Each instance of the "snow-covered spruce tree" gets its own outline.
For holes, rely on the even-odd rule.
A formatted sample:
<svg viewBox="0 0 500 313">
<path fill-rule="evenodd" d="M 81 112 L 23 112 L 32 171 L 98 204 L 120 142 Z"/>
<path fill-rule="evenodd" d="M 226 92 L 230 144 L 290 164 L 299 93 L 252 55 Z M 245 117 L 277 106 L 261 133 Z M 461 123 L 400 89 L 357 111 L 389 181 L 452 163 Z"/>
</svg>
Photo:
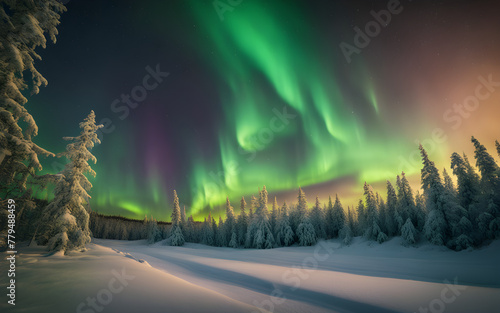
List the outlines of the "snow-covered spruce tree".
<svg viewBox="0 0 500 313">
<path fill-rule="evenodd" d="M 387 234 L 386 219 L 386 207 L 385 203 L 383 199 L 378 192 L 376 192 L 376 196 L 378 211 L 379 220 L 379 224 L 381 231 Z"/>
<path fill-rule="evenodd" d="M 417 192 L 415 196 L 415 207 L 417 219 L 416 224 L 414 225 L 418 232 L 422 232 L 424 229 L 426 219 L 427 211 L 426 213 L 425 198 L 423 194 L 421 194 L 417 189 Z"/>
<path fill-rule="evenodd" d="M 317 236 L 314 227 L 311 223 L 308 215 L 307 208 L 307 201 L 305 193 L 299 188 L 298 200 L 297 209 L 299 221 L 299 226 L 298 224 L 296 233 L 299 245 L 304 246 L 308 246 L 316 244 L 317 240 Z"/>
<path fill-rule="evenodd" d="M 210 211 L 207 219 L 206 217 L 202 228 L 201 243 L 202 243 L 206 245 L 212 246 L 216 243 L 215 242 L 214 234 L 212 226 L 212 219 Z"/>
<path fill-rule="evenodd" d="M 225 247 L 228 245 L 228 241 L 226 239 L 226 234 L 224 222 L 221 216 L 219 216 L 219 222 L 216 228 L 215 227 L 216 239 L 216 246 L 221 247 Z"/>
<path fill-rule="evenodd" d="M 276 234 L 277 222 L 279 215 L 279 208 L 276 197 L 275 196 L 273 203 L 271 212 L 270 223 L 271 230 L 273 234 Z"/>
<path fill-rule="evenodd" d="M 325 218 L 324 213 L 321 207 L 320 202 L 318 197 L 316 197 L 316 199 L 315 204 L 310 212 L 310 221 L 313 226 L 315 230 L 316 237 L 326 239 Z"/>
<path fill-rule="evenodd" d="M 289 222 L 288 206 L 285 201 L 280 211 L 280 215 L 277 221 L 277 225 L 276 242 L 278 246 L 288 246 L 294 243 L 294 234 Z"/>
<path fill-rule="evenodd" d="M 1 225 L 7 225 L 7 199 L 14 198 L 16 202 L 17 213 L 16 230 L 18 240 L 23 234 L 19 233 L 23 226 L 33 222 L 27 219 L 36 203 L 32 200 L 32 189 L 27 187 L 27 183 L 39 185 L 42 189 L 49 180 L 45 177 L 37 177 L 36 172 L 42 169 L 38 156 L 54 156 L 54 154 L 36 145 L 32 140 L 38 133 L 38 128 L 32 116 L 26 109 L 27 98 L 21 92 L 31 86 L 31 94 L 38 94 L 40 86 L 45 86 L 47 82 L 34 66 L 35 59 L 42 59 L 35 51 L 38 47 L 46 48 L 47 37 L 55 43 L 60 16 L 66 9 L 60 2 L 55 0 L 39 1 L 11 1 L 0 1 L 0 207 L 0 221 Z M 31 181 L 30 177 L 36 178 Z"/>
<path fill-rule="evenodd" d="M 407 218 L 406 222 L 401 229 L 401 235 L 404 241 L 403 240 L 403 245 L 407 246 L 409 245 L 413 245 L 417 242 L 418 238 L 418 233 L 413 224 L 410 218 Z"/>
<path fill-rule="evenodd" d="M 378 223 L 378 215 L 376 198 L 370 185 L 365 182 L 364 188 L 364 192 L 366 205 L 366 223 L 367 227 L 364 234 L 365 237 L 371 240 L 376 240 L 380 243 L 387 241 L 387 235 L 381 231 L 380 227 Z"/>
<path fill-rule="evenodd" d="M 75 137 L 64 137 L 64 139 L 72 142 L 67 145 L 66 151 L 60 155 L 65 156 L 70 162 L 65 167 L 61 174 L 56 175 L 58 177 L 54 191 L 54 198 L 45 209 L 43 215 L 43 220 L 44 234 L 42 238 L 43 243 L 48 239 L 48 249 L 51 251 L 60 251 L 79 250 L 84 249 L 85 245 L 90 242 L 89 219 L 89 214 L 83 203 L 88 203 L 90 197 L 88 193 L 92 187 L 92 185 L 84 174 L 97 175 L 87 162 L 91 159 L 95 164 L 98 160 L 91 154 L 90 150 L 94 147 L 95 143 L 101 143 L 97 136 L 97 131 L 104 125 L 96 125 L 95 120 L 95 115 L 92 110 L 86 119 L 79 125 L 82 130 L 79 136 Z"/>
<path fill-rule="evenodd" d="M 199 239 L 198 235 L 193 216 L 191 215 L 190 215 L 187 220 L 185 230 L 184 235 L 186 242 L 195 242 L 195 243 L 199 241 Z"/>
<path fill-rule="evenodd" d="M 334 217 L 334 222 L 333 226 L 334 236 L 337 237 L 338 233 L 343 226 L 345 225 L 346 218 L 344 210 L 342 205 L 337 194 L 336 195 L 335 202 L 333 207 Z"/>
<path fill-rule="evenodd" d="M 480 200 L 481 206 L 487 209 L 479 216 L 479 227 L 484 236 L 483 239 L 490 239 L 500 236 L 500 170 L 492 156 L 488 153 L 486 148 L 476 139 L 472 136 L 472 141 L 475 148 L 476 165 L 481 173 L 480 186 L 481 193 Z"/>
<path fill-rule="evenodd" d="M 357 222 L 355 234 L 358 235 L 363 235 L 368 227 L 365 207 L 363 201 L 360 199 L 356 208 Z"/>
<path fill-rule="evenodd" d="M 423 162 L 423 166 L 421 173 L 422 188 L 426 199 L 426 206 L 429 213 L 428 214 L 424 228 L 425 235 L 430 242 L 437 245 L 448 245 L 450 248 L 454 246 L 453 238 L 457 235 L 455 225 L 459 222 L 465 211 L 459 204 L 445 189 L 443 185 L 438 171 L 434 163 L 429 158 L 427 153 L 424 148 L 420 145 L 421 154 Z"/>
<path fill-rule="evenodd" d="M 243 196 L 242 197 L 240 203 L 240 213 L 237 220 L 238 230 L 237 239 L 238 237 L 238 243 L 240 246 L 244 246 L 245 244 L 246 235 L 249 221 L 245 210 L 246 206 L 246 202 Z"/>
<path fill-rule="evenodd" d="M 334 225 L 334 218 L 333 203 L 330 195 L 329 198 L 328 204 L 325 210 L 325 215 L 326 229 L 327 237 L 328 239 L 336 237 L 334 234 L 335 234 Z M 338 229 L 337 231 L 337 236 L 338 234 Z"/>
<path fill-rule="evenodd" d="M 499 181 L 498 172 L 499 168 L 494 159 L 487 151 L 487 149 L 476 139 L 472 136 L 471 140 L 474 145 L 475 149 L 475 153 L 476 165 L 479 170 L 481 174 L 481 188 L 483 193 L 487 196 L 494 195 L 498 187 Z"/>
<path fill-rule="evenodd" d="M 396 192 L 392 184 L 387 180 L 387 192 L 386 215 L 386 225 L 388 236 L 396 236 L 398 233 L 398 221 L 401 217 L 397 211 L 397 197 Z"/>
<path fill-rule="evenodd" d="M 405 223 L 408 218 L 410 218 L 413 225 L 415 226 L 417 221 L 417 217 L 415 209 L 415 201 L 413 196 L 413 192 L 404 172 L 401 173 L 401 178 L 398 182 L 398 188 L 397 192 L 398 200 L 397 211 L 401 217 L 401 222 L 402 223 Z"/>
<path fill-rule="evenodd" d="M 479 185 L 479 177 L 464 155 L 465 159 L 456 152 L 451 155 L 451 169 L 453 170 L 453 174 L 457 177 L 458 193 L 458 200 L 461 206 L 467 210 L 471 221 L 475 221 L 480 215 L 478 203 L 480 194 Z"/>
<path fill-rule="evenodd" d="M 350 229 L 353 235 L 355 234 L 356 224 L 356 220 L 355 211 L 348 206 L 348 209 L 346 219 L 346 223 L 347 225 Z M 341 236 L 340 234 L 339 236 Z"/>
<path fill-rule="evenodd" d="M 268 195 L 265 185 L 259 193 L 258 206 L 254 214 L 255 215 L 248 228 L 247 237 L 247 245 L 253 248 L 262 249 L 268 249 L 273 248 L 275 244 L 275 240 L 271 229 L 269 221 L 267 203 L 268 199 Z"/>
<path fill-rule="evenodd" d="M 347 217 L 343 226 L 339 232 L 339 236 L 342 240 L 343 244 L 348 245 L 351 243 L 353 235 L 354 235 L 353 229 L 355 228 L 355 224 L 354 220 L 355 220 L 354 216 L 353 211 L 352 212 L 349 206 L 348 209 Z"/>
<path fill-rule="evenodd" d="M 235 217 L 233 208 L 230 203 L 230 202 L 227 196 L 226 201 L 226 219 L 224 223 L 224 232 L 226 245 L 228 245 L 231 240 L 234 232 L 234 236 L 237 237 L 237 226 L 236 217 Z M 234 240 L 236 240 L 235 244 L 237 244 L 237 238 Z"/>
<path fill-rule="evenodd" d="M 168 241 L 171 246 L 181 246 L 184 244 L 185 240 L 180 226 L 181 222 L 181 212 L 180 208 L 179 201 L 176 191 L 174 190 L 173 210 L 171 216 L 171 225 L 170 235 Z"/>
<path fill-rule="evenodd" d="M 151 218 L 147 223 L 148 223 L 147 230 L 147 240 L 148 244 L 152 244 L 154 243 L 163 240 L 161 231 L 158 226 L 157 222 L 155 219 Z"/>
</svg>

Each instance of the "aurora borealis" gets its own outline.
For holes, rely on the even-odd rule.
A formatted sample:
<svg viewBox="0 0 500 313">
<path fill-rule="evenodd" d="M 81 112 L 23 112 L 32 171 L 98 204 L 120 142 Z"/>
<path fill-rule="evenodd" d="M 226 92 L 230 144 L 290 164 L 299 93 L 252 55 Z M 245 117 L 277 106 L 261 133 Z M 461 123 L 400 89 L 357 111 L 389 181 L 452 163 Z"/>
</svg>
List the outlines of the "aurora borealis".
<svg viewBox="0 0 500 313">
<path fill-rule="evenodd" d="M 324 201 L 336 192 L 346 204 L 354 204 L 364 180 L 378 188 L 404 170 L 418 189 L 420 164 L 410 159 L 420 142 L 427 146 L 430 156 L 442 167 L 449 167 L 449 157 L 453 151 L 471 153 L 470 136 L 474 135 L 491 150 L 499 136 L 500 91 L 492 90 L 476 109 L 465 112 L 455 109 L 474 93 L 480 77 L 500 81 L 498 5 L 493 1 L 443 1 L 401 2 L 403 9 L 349 64 L 338 47 L 341 42 L 352 42 L 356 26 L 362 28 L 373 19 L 369 11 L 386 9 L 388 1 L 278 1 L 244 0 L 220 18 L 211 1 L 95 1 L 71 0 L 62 19 L 57 44 L 39 52 L 44 59 L 36 64 L 50 83 L 39 95 L 30 98 L 27 106 L 39 125 L 39 135 L 34 141 L 55 153 L 63 151 L 65 144 L 61 137 L 75 135 L 80 122 L 92 108 L 100 121 L 105 118 L 107 131 L 94 151 L 99 163 L 91 166 L 98 172 L 92 191 L 92 207 L 101 212 L 139 218 L 147 214 L 162 220 L 170 219 L 172 190 L 176 189 L 189 214 L 199 217 L 211 210 L 219 214 L 227 196 L 236 204 L 241 195 L 248 197 L 263 185 L 280 200 L 294 201 L 297 187 L 302 186 L 311 200 L 317 195 Z M 141 85 L 148 69 L 158 67 L 169 74 L 132 107 L 126 117 L 111 104 Z M 54 160 L 45 159 L 45 172 L 55 172 Z M 462 121 L 458 127 L 449 117 L 458 113 Z M 439 134 L 440 143 L 432 138 L 437 129 Z"/>
</svg>

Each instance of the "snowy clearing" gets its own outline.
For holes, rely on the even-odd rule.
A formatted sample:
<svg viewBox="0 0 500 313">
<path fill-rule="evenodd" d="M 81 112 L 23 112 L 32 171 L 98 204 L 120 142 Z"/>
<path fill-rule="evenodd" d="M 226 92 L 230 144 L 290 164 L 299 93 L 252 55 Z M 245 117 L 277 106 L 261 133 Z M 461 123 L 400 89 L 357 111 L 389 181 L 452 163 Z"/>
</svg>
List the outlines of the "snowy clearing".
<svg viewBox="0 0 500 313">
<path fill-rule="evenodd" d="M 381 245 L 356 238 L 351 246 L 343 247 L 335 240 L 321 242 L 314 247 L 293 247 L 264 250 L 218 248 L 189 243 L 181 247 L 164 246 L 161 242 L 148 246 L 145 241 L 94 240 L 87 253 L 74 253 L 69 257 L 44 257 L 42 248 L 26 248 L 19 257 L 18 295 L 16 309 L 9 308 L 8 312 L 78 312 L 77 307 L 82 303 L 81 312 L 97 312 L 85 301 L 88 296 L 107 301 L 106 292 L 113 277 L 112 270 L 134 276 L 120 292 L 112 293 L 112 299 L 103 308 L 102 312 L 240 312 L 259 312 L 265 310 L 276 312 L 421 312 L 496 312 L 500 304 L 500 241 L 493 242 L 490 246 L 479 250 L 458 252 L 426 244 L 413 248 L 403 248 L 399 237 Z M 5 301 L 1 307 L 4 313 Z"/>
</svg>

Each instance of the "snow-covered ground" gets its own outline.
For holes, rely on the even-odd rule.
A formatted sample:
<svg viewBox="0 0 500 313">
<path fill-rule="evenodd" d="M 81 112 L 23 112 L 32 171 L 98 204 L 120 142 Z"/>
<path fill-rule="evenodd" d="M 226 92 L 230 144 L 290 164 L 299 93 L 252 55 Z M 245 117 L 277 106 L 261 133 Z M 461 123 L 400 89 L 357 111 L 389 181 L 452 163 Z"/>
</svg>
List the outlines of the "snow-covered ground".
<svg viewBox="0 0 500 313">
<path fill-rule="evenodd" d="M 400 238 L 395 238 L 381 245 L 356 238 L 351 246 L 342 248 L 336 240 L 320 242 L 316 247 L 293 247 L 264 250 L 217 248 L 189 243 L 182 247 L 164 246 L 160 243 L 148 246 L 145 241 L 94 240 L 86 253 L 76 253 L 69 257 L 43 257 L 43 251 L 38 248 L 26 248 L 18 258 L 18 295 L 16 309 L 8 308 L 8 312 L 78 312 L 77 307 L 82 303 L 80 312 L 100 312 L 87 303 L 87 297 L 95 297 L 103 312 L 258 312 L 262 310 L 280 312 L 498 312 L 500 307 L 500 240 L 480 250 L 456 252 L 444 248 L 424 244 L 415 249 L 401 246 Z M 126 286 L 116 279 L 110 284 L 114 277 L 122 275 L 124 269 Z M 3 313 L 6 299 L 0 306 Z M 108 294 L 112 297 L 108 304 Z"/>
</svg>

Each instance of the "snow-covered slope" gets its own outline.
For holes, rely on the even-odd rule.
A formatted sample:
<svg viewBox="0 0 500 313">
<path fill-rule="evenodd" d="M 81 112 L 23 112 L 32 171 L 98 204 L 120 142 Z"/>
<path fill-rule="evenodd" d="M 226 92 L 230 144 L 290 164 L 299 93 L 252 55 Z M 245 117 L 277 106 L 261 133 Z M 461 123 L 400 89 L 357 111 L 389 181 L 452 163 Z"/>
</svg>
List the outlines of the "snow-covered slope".
<svg viewBox="0 0 500 313">
<path fill-rule="evenodd" d="M 500 242 L 495 242 L 482 250 L 455 252 L 442 247 L 424 244 L 417 248 L 403 248 L 399 237 L 381 245 L 356 238 L 351 246 L 343 247 L 336 241 L 322 242 L 314 247 L 292 247 L 269 250 L 258 250 L 218 248 L 195 244 L 187 244 L 183 247 L 165 247 L 159 243 L 149 246 L 136 242 L 101 240 L 97 242 L 146 260 L 154 267 L 198 285 L 210 288 L 237 300 L 276 312 L 419 312 L 420 308 L 439 313 L 442 305 L 445 312 L 495 312 L 500 305 Z"/>
<path fill-rule="evenodd" d="M 16 286 L 17 295 L 15 307 L 6 303 L 8 299 L 4 294 L 0 307 L 0 312 L 66 313 L 75 312 L 89 313 L 94 312 L 146 313 L 165 312 L 253 312 L 255 308 L 199 286 L 194 285 L 158 269 L 153 268 L 143 260 L 139 260 L 128 254 L 118 253 L 110 248 L 90 243 L 88 252 L 82 253 L 74 253 L 69 256 L 54 255 L 47 258 L 44 247 L 22 248 L 18 256 Z M 6 263 L 2 260 L 1 273 L 7 273 Z M 1 259 L 5 260 L 4 253 Z"/>
<path fill-rule="evenodd" d="M 489 246 L 479 250 L 456 252 L 430 245 L 422 245 L 417 248 L 403 248 L 398 237 L 381 245 L 356 238 L 351 246 L 343 247 L 336 241 L 321 242 L 314 247 L 293 247 L 265 250 L 218 248 L 189 243 L 182 247 L 165 246 L 160 243 L 149 245 L 144 241 L 95 240 L 86 253 L 75 253 L 69 257 L 52 256 L 44 257 L 44 251 L 39 248 L 23 248 L 18 263 L 17 305 L 15 309 L 7 306 L 4 300 L 0 305 L 0 312 L 98 312 L 87 299 L 95 298 L 101 312 L 260 312 L 264 310 L 276 312 L 497 312 L 500 305 L 500 241 L 494 242 Z"/>
</svg>

